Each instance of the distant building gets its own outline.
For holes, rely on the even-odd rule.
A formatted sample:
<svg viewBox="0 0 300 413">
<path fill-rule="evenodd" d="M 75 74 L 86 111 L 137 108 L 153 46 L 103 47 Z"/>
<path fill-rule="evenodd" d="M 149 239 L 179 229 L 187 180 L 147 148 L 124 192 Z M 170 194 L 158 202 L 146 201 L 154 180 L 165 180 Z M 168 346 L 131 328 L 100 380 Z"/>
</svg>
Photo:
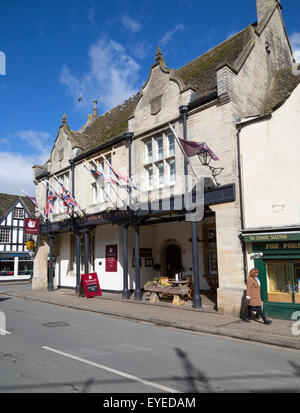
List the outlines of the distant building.
<svg viewBox="0 0 300 413">
<path fill-rule="evenodd" d="M 41 241 L 35 257 L 33 288 L 46 289 L 48 284 L 47 263 L 49 252 L 51 273 L 55 266 L 54 287 L 78 287 L 81 273 L 97 271 L 102 290 L 123 291 L 123 296 L 128 298 L 128 289 L 134 291 L 135 299 L 140 301 L 144 284 L 158 274 L 172 278 L 177 272 L 200 281 L 194 290 L 194 308 L 199 306 L 199 290 L 215 289 L 219 313 L 240 314 L 249 266 L 254 264 L 247 257 L 243 240 L 242 209 L 240 192 L 241 180 L 239 164 L 237 119 L 265 115 L 274 97 L 274 83 L 280 73 L 295 64 L 282 16 L 280 0 L 256 0 L 258 21 L 199 57 L 195 49 L 195 60 L 176 70 L 168 68 L 159 47 L 147 81 L 138 94 L 105 114 L 98 116 L 96 101 L 93 114 L 88 116 L 88 122 L 77 132 L 71 130 L 64 116 L 48 161 L 43 166 L 35 168 L 36 196 L 39 205 L 44 205 L 47 197 L 46 181 L 57 188 L 56 175 L 68 187 L 85 212 L 85 216 L 67 216 L 61 203 L 56 202 L 55 211 L 49 217 L 49 222 L 41 227 Z M 197 175 L 205 177 L 204 202 L 204 215 L 196 222 L 188 222 L 185 205 L 175 207 L 175 203 L 184 193 L 182 182 L 186 169 L 184 158 L 170 130 L 169 123 L 173 126 L 178 136 L 194 142 L 205 141 L 220 160 L 210 162 L 211 169 L 196 157 L 190 158 Z M 125 175 L 132 176 L 140 190 L 132 193 L 139 196 L 143 206 L 139 211 L 116 210 L 109 201 L 114 189 L 105 182 L 105 192 L 100 188 L 84 165 L 84 161 L 91 168 L 95 165 L 109 177 L 114 177 L 108 164 Z M 163 202 L 152 204 L 159 199 L 171 199 L 169 206 L 163 206 Z M 246 155 L 254 158 L 260 154 L 252 148 L 249 155 L 246 147 Z M 259 214 L 254 205 L 251 214 Z M 283 100 L 288 96 L 282 88 Z M 107 164 L 100 155 L 105 154 Z M 192 177 L 191 170 L 188 166 L 188 174 Z"/>
<path fill-rule="evenodd" d="M 27 237 L 25 233 L 25 219 L 34 216 L 34 208 L 30 201 L 25 197 L 14 195 L 0 193 L 0 281 L 31 279 L 33 271 L 33 257 L 26 249 L 26 243 Z"/>
</svg>

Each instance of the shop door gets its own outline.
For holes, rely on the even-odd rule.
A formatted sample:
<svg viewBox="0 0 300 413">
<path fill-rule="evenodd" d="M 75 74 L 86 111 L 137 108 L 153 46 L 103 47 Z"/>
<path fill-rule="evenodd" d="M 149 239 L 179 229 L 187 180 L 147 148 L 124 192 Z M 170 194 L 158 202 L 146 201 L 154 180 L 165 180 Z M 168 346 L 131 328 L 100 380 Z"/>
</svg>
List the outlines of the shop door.
<svg viewBox="0 0 300 413">
<path fill-rule="evenodd" d="M 166 248 L 166 273 L 169 278 L 174 278 L 176 273 L 178 273 L 182 271 L 181 257 L 181 248 L 174 244 L 167 247 Z"/>
</svg>

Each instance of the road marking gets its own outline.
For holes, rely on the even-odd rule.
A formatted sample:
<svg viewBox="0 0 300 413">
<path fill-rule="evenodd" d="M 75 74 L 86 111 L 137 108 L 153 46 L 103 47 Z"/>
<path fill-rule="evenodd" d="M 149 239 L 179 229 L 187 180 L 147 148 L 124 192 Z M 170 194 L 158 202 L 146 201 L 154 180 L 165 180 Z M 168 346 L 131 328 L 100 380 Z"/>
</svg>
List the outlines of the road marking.
<svg viewBox="0 0 300 413">
<path fill-rule="evenodd" d="M 4 329 L 0 328 L 0 335 L 8 335 L 12 333 Z"/>
<path fill-rule="evenodd" d="M 145 385 L 157 388 L 157 389 L 171 393 L 182 393 L 176 390 L 156 383 L 146 380 L 140 378 L 109 367 L 78 357 L 47 346 L 42 346 L 42 349 L 44 349 L 61 355 L 70 358 L 84 363 L 89 365 L 118 375 L 138 382 Z"/>
</svg>

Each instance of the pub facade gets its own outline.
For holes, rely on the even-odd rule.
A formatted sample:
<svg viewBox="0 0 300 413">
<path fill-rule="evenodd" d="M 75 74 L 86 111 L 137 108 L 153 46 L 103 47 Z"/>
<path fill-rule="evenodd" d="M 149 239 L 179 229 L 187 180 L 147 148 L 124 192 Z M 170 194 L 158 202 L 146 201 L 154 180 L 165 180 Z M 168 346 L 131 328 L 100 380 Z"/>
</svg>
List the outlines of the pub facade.
<svg viewBox="0 0 300 413">
<path fill-rule="evenodd" d="M 158 275 L 172 277 L 176 274 L 194 277 L 193 307 L 201 308 L 200 290 L 216 289 L 217 305 L 219 313 L 239 314 L 243 299 L 248 268 L 242 232 L 241 178 L 237 140 L 236 119 L 263 113 L 271 82 L 276 73 L 293 64 L 293 56 L 282 18 L 280 1 L 275 0 L 265 1 L 257 0 L 258 21 L 178 70 L 168 68 L 159 47 L 148 79 L 139 92 L 119 106 L 98 116 L 97 100 L 86 124 L 78 131 L 71 130 L 64 114 L 48 163 L 34 166 L 34 180 L 36 184 L 36 197 L 40 206 L 44 206 L 51 190 L 59 190 L 58 180 L 68 189 L 81 207 L 67 214 L 63 205 L 57 200 L 53 211 L 42 224 L 34 265 L 33 289 L 64 287 L 78 289 L 81 273 L 97 272 L 102 290 L 121 292 L 126 300 L 132 291 L 136 300 L 142 300 L 144 284 Z M 176 142 L 171 127 L 179 137 L 186 141 L 205 142 L 215 153 L 219 160 L 208 159 L 206 153 L 191 157 L 189 165 Z M 100 188 L 92 175 L 93 168 L 112 179 L 116 171 L 129 178 L 133 184 L 124 188 L 105 181 Z M 49 259 L 49 272 L 45 264 Z"/>
</svg>

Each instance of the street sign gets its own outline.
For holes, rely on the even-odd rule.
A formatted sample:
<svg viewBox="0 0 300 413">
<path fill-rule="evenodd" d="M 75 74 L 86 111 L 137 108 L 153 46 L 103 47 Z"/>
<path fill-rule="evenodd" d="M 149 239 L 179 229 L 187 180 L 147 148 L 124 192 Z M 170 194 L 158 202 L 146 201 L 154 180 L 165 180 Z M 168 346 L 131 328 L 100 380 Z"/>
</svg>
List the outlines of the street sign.
<svg viewBox="0 0 300 413">
<path fill-rule="evenodd" d="M 84 295 L 88 298 L 100 295 L 101 297 L 102 293 L 100 287 L 99 281 L 98 280 L 97 273 L 91 273 L 89 274 L 82 274 L 81 276 L 79 292 L 79 296 L 84 296 Z"/>
</svg>

